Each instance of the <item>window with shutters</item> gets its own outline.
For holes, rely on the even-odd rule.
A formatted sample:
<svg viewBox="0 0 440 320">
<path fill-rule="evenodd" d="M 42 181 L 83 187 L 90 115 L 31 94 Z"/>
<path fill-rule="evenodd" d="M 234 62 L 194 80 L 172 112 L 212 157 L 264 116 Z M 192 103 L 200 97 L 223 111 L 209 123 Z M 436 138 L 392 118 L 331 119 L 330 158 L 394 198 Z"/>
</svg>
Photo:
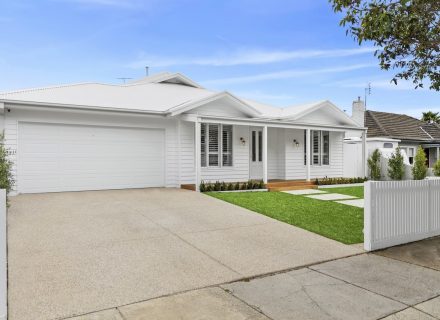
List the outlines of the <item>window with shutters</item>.
<svg viewBox="0 0 440 320">
<path fill-rule="evenodd" d="M 201 167 L 208 167 L 233 166 L 233 140 L 232 136 L 233 134 L 232 125 L 209 124 L 203 123 L 201 125 Z"/>
<path fill-rule="evenodd" d="M 318 166 L 323 165 L 330 165 L 330 135 L 329 131 L 324 131 L 312 130 L 310 134 L 310 152 L 311 156 L 310 163 L 312 165 Z M 304 164 L 306 164 L 306 143 L 304 142 Z M 306 137 L 306 130 L 304 133 L 304 141 Z"/>
<path fill-rule="evenodd" d="M 222 165 L 225 166 L 232 166 L 232 125 L 222 125 Z"/>
</svg>

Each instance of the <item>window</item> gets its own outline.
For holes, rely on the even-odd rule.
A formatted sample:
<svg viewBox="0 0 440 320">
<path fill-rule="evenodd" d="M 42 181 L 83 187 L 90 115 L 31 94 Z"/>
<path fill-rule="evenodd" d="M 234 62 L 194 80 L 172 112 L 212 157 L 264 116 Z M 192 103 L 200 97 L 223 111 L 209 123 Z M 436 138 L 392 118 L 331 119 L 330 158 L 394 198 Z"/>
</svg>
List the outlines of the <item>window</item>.
<svg viewBox="0 0 440 320">
<path fill-rule="evenodd" d="M 413 147 L 401 147 L 400 149 L 405 152 L 408 157 L 409 163 L 412 165 L 414 161 L 415 148 Z"/>
<path fill-rule="evenodd" d="M 233 142 L 232 137 L 232 125 L 209 124 L 203 123 L 201 125 L 201 167 L 219 167 L 220 165 L 225 166 L 232 166 L 233 158 L 233 153 L 232 146 Z"/>
<path fill-rule="evenodd" d="M 263 151 L 262 142 L 262 131 L 258 131 L 258 161 L 262 162 L 262 149 Z"/>
<path fill-rule="evenodd" d="M 257 141 L 256 143 L 256 131 L 252 131 L 252 161 L 255 162 L 256 160 L 256 147 L 257 149 L 256 145 Z"/>
<path fill-rule="evenodd" d="M 320 131 L 312 130 L 310 140 L 310 156 L 311 154 L 310 164 L 315 165 L 330 165 L 330 135 L 329 131 Z M 306 154 L 306 129 L 304 132 L 304 165 L 306 165 L 306 159 L 307 155 Z"/>
<path fill-rule="evenodd" d="M 321 164 L 320 159 L 321 146 L 320 135 L 320 131 L 311 131 L 312 138 L 311 139 L 311 147 L 312 149 L 311 154 L 312 164 L 315 165 L 319 165 Z"/>
<path fill-rule="evenodd" d="M 232 125 L 223 125 L 222 128 L 222 165 L 225 166 L 232 166 Z"/>
<path fill-rule="evenodd" d="M 329 152 L 330 136 L 328 131 L 322 131 L 322 164 L 325 165 L 329 165 Z"/>
<path fill-rule="evenodd" d="M 388 142 L 384 143 L 383 148 L 393 148 L 393 143 L 388 143 L 390 142 L 386 143 Z"/>
</svg>

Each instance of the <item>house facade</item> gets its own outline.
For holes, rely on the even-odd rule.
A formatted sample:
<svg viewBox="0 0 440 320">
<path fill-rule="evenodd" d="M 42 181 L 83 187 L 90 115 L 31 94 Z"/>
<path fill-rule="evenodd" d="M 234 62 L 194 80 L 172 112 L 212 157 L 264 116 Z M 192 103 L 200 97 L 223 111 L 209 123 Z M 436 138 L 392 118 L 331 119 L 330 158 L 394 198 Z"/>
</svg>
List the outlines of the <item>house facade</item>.
<svg viewBox="0 0 440 320">
<path fill-rule="evenodd" d="M 216 181 L 235 182 L 256 179 L 266 182 L 273 179 L 286 180 L 309 180 L 320 177 L 339 177 L 344 175 L 344 158 L 343 141 L 347 131 L 357 132 L 363 137 L 363 160 L 366 153 L 365 129 L 330 102 L 324 101 L 293 107 L 279 108 L 239 98 L 228 92 L 216 92 L 208 90 L 181 74 L 162 73 L 123 85 L 87 83 L 14 91 L 0 94 L 1 126 L 5 133 L 5 142 L 10 158 L 14 163 L 15 193 L 31 193 L 152 187 L 176 187 L 193 183 L 197 188 L 201 181 Z"/>
</svg>

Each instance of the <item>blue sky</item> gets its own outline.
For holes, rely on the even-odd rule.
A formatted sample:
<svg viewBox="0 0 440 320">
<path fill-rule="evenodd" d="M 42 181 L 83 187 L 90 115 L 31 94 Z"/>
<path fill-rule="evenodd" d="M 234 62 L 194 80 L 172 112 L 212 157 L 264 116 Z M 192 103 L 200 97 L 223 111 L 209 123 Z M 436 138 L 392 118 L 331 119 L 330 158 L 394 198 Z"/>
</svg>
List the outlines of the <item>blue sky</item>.
<svg viewBox="0 0 440 320">
<path fill-rule="evenodd" d="M 120 83 L 119 77 L 141 78 L 145 73 L 144 66 L 150 66 L 150 74 L 162 71 L 182 72 L 211 90 L 227 90 L 240 96 L 280 106 L 287 106 L 324 99 L 331 100 L 342 109 L 351 110 L 351 102 L 358 96 L 364 96 L 364 87 L 371 81 L 372 93 L 366 102 L 370 109 L 419 115 L 425 110 L 440 111 L 440 93 L 426 89 L 414 90 L 411 83 L 390 84 L 391 73 L 380 70 L 371 43 L 360 46 L 339 26 L 339 16 L 333 13 L 330 4 L 325 0 L 256 1 L 246 0 L 199 1 L 189 0 L 19 0 L 10 1 L 0 0 L 0 91 L 65 83 L 95 81 L 113 83 Z"/>
</svg>

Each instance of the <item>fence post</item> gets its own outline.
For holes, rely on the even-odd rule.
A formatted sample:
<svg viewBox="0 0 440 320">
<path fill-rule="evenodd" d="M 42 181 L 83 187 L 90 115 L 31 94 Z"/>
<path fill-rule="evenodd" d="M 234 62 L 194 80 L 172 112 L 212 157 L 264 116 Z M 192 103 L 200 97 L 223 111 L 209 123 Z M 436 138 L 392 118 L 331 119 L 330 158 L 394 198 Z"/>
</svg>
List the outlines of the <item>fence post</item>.
<svg viewBox="0 0 440 320">
<path fill-rule="evenodd" d="M 6 202 L 6 189 L 0 189 L 0 320 L 7 320 L 7 226 L 6 211 L 7 213 Z"/>
<path fill-rule="evenodd" d="M 372 251 L 372 243 L 371 243 L 373 239 L 372 234 L 372 218 L 373 220 L 372 213 L 372 208 L 371 204 L 372 200 L 372 181 L 368 181 L 364 183 L 364 231 L 363 229 L 364 235 L 364 249 L 368 251 Z"/>
</svg>

